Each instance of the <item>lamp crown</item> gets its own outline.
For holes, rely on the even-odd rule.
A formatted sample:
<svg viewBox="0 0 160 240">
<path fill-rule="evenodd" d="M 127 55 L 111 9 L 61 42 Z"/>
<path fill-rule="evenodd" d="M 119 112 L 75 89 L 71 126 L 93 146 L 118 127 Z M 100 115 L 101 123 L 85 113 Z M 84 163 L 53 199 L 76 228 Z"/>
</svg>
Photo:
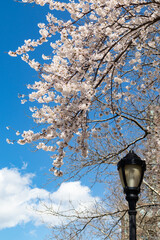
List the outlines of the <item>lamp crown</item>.
<svg viewBox="0 0 160 240">
<path fill-rule="evenodd" d="M 127 159 L 134 160 L 141 160 L 141 158 L 136 154 L 135 153 L 133 150 L 128 151 L 130 152 L 122 159 L 126 159 L 127 161 Z"/>
<path fill-rule="evenodd" d="M 141 160 L 141 158 L 136 154 L 135 153 L 132 149 L 130 152 L 129 150 L 129 153 L 118 162 L 117 167 L 119 171 L 119 168 L 123 166 L 128 164 L 131 165 L 129 164 L 133 165 L 136 164 L 134 165 L 138 165 L 142 166 L 142 167 L 145 172 L 146 168 L 146 164 L 145 161 Z"/>
</svg>

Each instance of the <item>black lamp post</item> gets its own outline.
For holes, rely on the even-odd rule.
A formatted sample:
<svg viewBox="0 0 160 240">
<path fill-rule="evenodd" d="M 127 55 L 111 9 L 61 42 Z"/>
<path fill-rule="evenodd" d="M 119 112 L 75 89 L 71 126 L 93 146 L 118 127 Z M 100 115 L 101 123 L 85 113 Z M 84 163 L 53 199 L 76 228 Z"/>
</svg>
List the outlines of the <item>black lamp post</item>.
<svg viewBox="0 0 160 240">
<path fill-rule="evenodd" d="M 140 192 L 140 187 L 143 179 L 144 173 L 146 169 L 146 165 L 145 161 L 141 160 L 142 159 L 133 152 L 135 151 L 130 151 L 127 155 L 118 162 L 117 166 L 119 173 L 124 192 L 126 195 L 126 200 L 128 201 L 129 207 L 128 214 L 129 212 L 129 223 L 130 235 L 129 239 L 132 240 L 136 240 L 136 203 L 138 200 L 138 195 Z"/>
</svg>

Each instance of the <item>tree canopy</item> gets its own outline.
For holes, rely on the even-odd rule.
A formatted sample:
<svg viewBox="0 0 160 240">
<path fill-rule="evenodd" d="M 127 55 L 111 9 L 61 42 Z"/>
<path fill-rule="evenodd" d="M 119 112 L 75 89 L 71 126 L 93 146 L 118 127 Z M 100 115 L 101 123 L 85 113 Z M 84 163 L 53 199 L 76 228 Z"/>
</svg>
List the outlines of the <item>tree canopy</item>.
<svg viewBox="0 0 160 240">
<path fill-rule="evenodd" d="M 102 131 L 107 143 L 105 159 L 111 159 L 147 137 L 150 132 L 149 125 L 150 120 L 148 115 L 149 107 L 158 103 L 159 97 L 158 79 L 159 75 L 159 19 L 160 21 L 159 10 L 160 5 L 159 1 L 149 0 L 118 0 L 111 1 L 105 0 L 69 1 L 68 3 L 49 0 L 24 0 L 21 2 L 38 4 L 42 6 L 48 4 L 50 10 L 67 11 L 70 15 L 69 20 L 57 19 L 52 13 L 48 13 L 46 17 L 46 23 L 38 23 L 40 38 L 36 40 L 25 40 L 24 46 L 19 47 L 15 52 L 9 51 L 10 56 L 22 55 L 22 60 L 26 62 L 39 73 L 40 80 L 27 87 L 32 90 L 28 97 L 29 101 L 41 103 L 40 104 L 30 108 L 34 122 L 42 126 L 41 130 L 36 132 L 30 130 L 22 132 L 22 139 L 17 140 L 19 144 L 36 142 L 36 148 L 54 152 L 53 159 L 53 167 L 60 169 L 63 163 L 63 159 L 68 148 L 73 151 L 80 152 L 84 158 L 88 156 L 88 142 L 98 138 Z M 51 49 L 50 56 L 45 56 L 44 52 L 41 57 L 46 61 L 39 62 L 34 59 L 30 59 L 28 52 L 33 51 L 37 47 L 49 41 Z M 58 40 L 54 41 L 54 35 L 60 33 Z M 56 175 L 61 175 L 61 172 L 54 169 Z M 23 104 L 27 99 L 23 99 Z M 160 141 L 156 137 L 155 141 Z"/>
</svg>

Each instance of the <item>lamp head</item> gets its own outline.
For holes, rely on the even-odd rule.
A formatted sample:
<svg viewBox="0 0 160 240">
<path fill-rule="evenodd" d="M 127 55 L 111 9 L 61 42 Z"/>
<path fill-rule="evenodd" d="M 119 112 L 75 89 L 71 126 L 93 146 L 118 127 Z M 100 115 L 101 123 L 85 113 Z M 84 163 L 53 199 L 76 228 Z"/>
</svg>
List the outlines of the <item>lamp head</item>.
<svg viewBox="0 0 160 240">
<path fill-rule="evenodd" d="M 130 192 L 130 193 L 133 192 L 137 194 L 137 196 L 140 191 L 140 186 L 142 182 L 144 174 L 144 172 L 146 169 L 146 165 L 145 161 L 141 160 L 142 159 L 133 152 L 135 151 L 130 151 L 127 155 L 118 162 L 117 166 L 119 173 L 122 185 L 126 194 Z"/>
</svg>

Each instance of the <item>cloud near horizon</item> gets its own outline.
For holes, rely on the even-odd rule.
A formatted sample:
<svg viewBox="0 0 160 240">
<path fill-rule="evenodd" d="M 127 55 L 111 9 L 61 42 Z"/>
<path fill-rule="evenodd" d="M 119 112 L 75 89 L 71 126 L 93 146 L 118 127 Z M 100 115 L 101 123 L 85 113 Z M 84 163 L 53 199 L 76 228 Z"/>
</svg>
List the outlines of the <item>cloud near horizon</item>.
<svg viewBox="0 0 160 240">
<path fill-rule="evenodd" d="M 44 189 L 31 187 L 34 174 L 21 174 L 19 170 L 15 168 L 10 169 L 6 168 L 0 169 L 0 230 L 3 229 L 17 226 L 19 224 L 24 224 L 32 221 L 35 225 L 39 225 L 43 223 L 48 225 L 55 226 L 59 225 L 63 222 L 66 221 L 66 217 L 58 217 L 51 214 L 58 211 L 62 213 L 65 211 L 69 218 L 71 216 L 76 212 L 83 214 L 93 209 L 95 204 L 100 200 L 98 197 L 93 197 L 90 190 L 87 186 L 83 186 L 80 181 L 62 183 L 58 189 L 58 190 L 54 192 L 50 192 Z"/>
</svg>

